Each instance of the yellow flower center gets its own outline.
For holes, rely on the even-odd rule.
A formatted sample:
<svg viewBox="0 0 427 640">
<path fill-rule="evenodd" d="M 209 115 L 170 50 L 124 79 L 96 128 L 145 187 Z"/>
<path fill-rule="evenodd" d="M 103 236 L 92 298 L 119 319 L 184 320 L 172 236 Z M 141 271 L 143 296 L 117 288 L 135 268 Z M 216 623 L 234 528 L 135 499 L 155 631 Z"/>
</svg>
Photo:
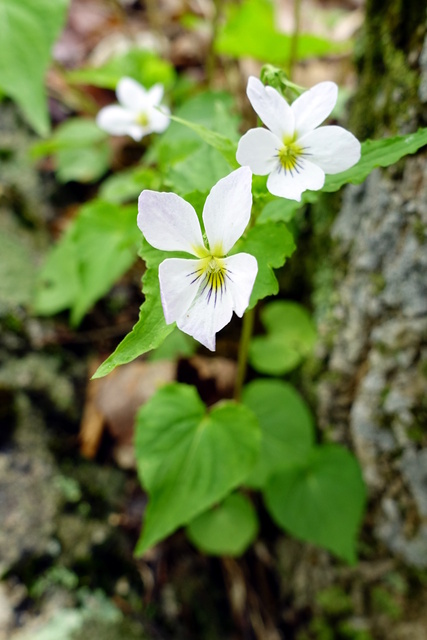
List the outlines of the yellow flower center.
<svg viewBox="0 0 427 640">
<path fill-rule="evenodd" d="M 199 294 L 200 296 L 206 293 L 206 297 L 208 304 L 212 299 L 215 306 L 219 296 L 222 296 L 226 288 L 226 281 L 228 277 L 224 259 L 209 255 L 209 256 L 201 260 L 199 268 L 191 275 L 195 275 L 193 282 L 200 279 L 201 287 Z"/>
<path fill-rule="evenodd" d="M 278 156 L 280 164 L 287 173 L 287 171 L 291 172 L 296 169 L 298 169 L 298 161 L 303 151 L 302 147 L 297 144 L 294 139 L 290 138 L 285 138 L 283 141 L 283 147 L 279 149 Z"/>
<path fill-rule="evenodd" d="M 149 120 L 148 115 L 144 112 L 142 112 L 137 115 L 136 120 L 137 124 L 138 124 L 144 127 L 148 126 L 149 122 Z"/>
</svg>

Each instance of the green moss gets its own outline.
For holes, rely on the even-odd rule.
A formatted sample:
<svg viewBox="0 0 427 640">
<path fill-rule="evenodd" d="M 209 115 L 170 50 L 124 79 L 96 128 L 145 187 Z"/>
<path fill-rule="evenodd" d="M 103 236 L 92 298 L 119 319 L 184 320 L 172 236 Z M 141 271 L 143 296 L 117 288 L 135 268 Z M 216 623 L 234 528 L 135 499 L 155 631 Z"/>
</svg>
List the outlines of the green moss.
<svg viewBox="0 0 427 640">
<path fill-rule="evenodd" d="M 427 237 L 427 227 L 421 220 L 417 219 L 414 224 L 413 229 L 414 234 L 416 238 L 420 245 L 424 245 L 426 241 Z"/>
<path fill-rule="evenodd" d="M 319 592 L 316 597 L 316 601 L 318 605 L 323 611 L 325 614 L 332 615 L 340 615 L 351 612 L 353 608 L 352 600 L 348 594 L 339 586 L 332 586 Z"/>
<path fill-rule="evenodd" d="M 356 61 L 360 78 L 359 86 L 352 109 L 350 127 L 355 134 L 362 139 L 377 137 L 385 132 L 393 134 L 404 129 L 414 129 L 417 125 L 418 111 L 420 107 L 418 97 L 419 72 L 408 60 L 417 59 L 422 46 L 425 29 L 425 6 L 417 0 L 369 0 L 366 9 L 366 18 L 361 38 L 356 49 Z"/>
<path fill-rule="evenodd" d="M 374 611 L 387 615 L 390 618 L 394 620 L 399 620 L 402 616 L 402 608 L 398 601 L 396 596 L 383 586 L 377 586 L 372 589 L 371 596 L 371 601 Z"/>
<path fill-rule="evenodd" d="M 371 276 L 371 281 L 373 288 L 373 295 L 377 295 L 383 291 L 386 285 L 386 282 L 383 274 L 381 273 L 372 273 Z"/>
<path fill-rule="evenodd" d="M 339 630 L 340 638 L 344 638 L 354 640 L 373 640 L 373 637 L 370 632 L 366 629 L 362 629 L 355 626 L 355 624 L 350 621 L 343 621 L 339 626 Z"/>
</svg>

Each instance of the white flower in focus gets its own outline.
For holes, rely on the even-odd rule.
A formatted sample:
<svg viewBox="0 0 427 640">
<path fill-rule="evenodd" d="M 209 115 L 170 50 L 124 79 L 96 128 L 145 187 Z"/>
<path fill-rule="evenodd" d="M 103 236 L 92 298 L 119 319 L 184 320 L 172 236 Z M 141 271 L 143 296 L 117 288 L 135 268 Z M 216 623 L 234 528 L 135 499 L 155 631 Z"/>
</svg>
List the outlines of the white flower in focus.
<svg viewBox="0 0 427 640">
<path fill-rule="evenodd" d="M 258 128 L 249 130 L 239 141 L 236 157 L 239 164 L 250 167 L 255 175 L 268 175 L 267 188 L 274 195 L 300 201 L 303 190 L 321 190 L 325 179 L 325 174 L 334 174 L 342 172 L 357 163 L 360 158 L 360 143 L 351 133 L 338 126 L 326 126 L 317 128 L 331 112 L 335 105 L 338 93 L 337 85 L 332 82 L 321 82 L 304 93 L 290 105 L 274 88 L 263 85 L 261 81 L 254 77 L 248 79 L 247 95 L 255 111 L 268 129 Z"/>
<path fill-rule="evenodd" d="M 97 125 L 102 129 L 113 135 L 128 135 L 137 141 L 151 133 L 161 133 L 167 128 L 170 122 L 169 116 L 170 110 L 161 104 L 164 90 L 162 84 L 156 84 L 147 90 L 132 78 L 124 77 L 117 83 L 116 94 L 120 105 L 106 106 L 99 111 L 96 118 Z"/>
<path fill-rule="evenodd" d="M 243 166 L 218 182 L 207 197 L 203 211 L 203 221 L 208 242 L 204 242 L 197 214 L 192 206 L 174 193 L 161 193 L 145 189 L 139 197 L 138 210 L 138 225 L 147 240 L 153 247 L 165 251 L 181 251 L 191 254 L 195 258 L 167 258 L 159 266 L 159 279 L 162 305 L 167 325 L 175 322 L 182 331 L 192 336 L 210 350 L 215 350 L 215 334 L 230 322 L 233 311 L 241 318 L 248 305 L 258 269 L 256 258 L 243 252 L 226 257 L 236 242 L 242 235 L 250 219 L 252 201 L 251 186 L 251 170 Z"/>
</svg>

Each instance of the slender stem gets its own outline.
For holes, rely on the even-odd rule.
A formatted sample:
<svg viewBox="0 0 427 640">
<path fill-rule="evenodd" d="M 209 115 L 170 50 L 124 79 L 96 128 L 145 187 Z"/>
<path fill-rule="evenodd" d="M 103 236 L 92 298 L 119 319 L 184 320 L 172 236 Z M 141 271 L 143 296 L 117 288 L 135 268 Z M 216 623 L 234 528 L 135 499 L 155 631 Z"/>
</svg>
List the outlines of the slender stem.
<svg viewBox="0 0 427 640">
<path fill-rule="evenodd" d="M 216 63 L 215 44 L 217 38 L 219 27 L 219 23 L 222 11 L 223 0 L 214 0 L 214 14 L 212 22 L 211 31 L 211 40 L 207 56 L 206 63 L 206 76 L 207 82 L 209 87 L 212 87 L 212 82 L 214 78 L 215 67 Z"/>
<path fill-rule="evenodd" d="M 249 346 L 253 331 L 255 314 L 255 307 L 246 312 L 243 318 L 242 331 L 239 345 L 236 380 L 234 391 L 234 400 L 240 401 L 242 390 L 246 375 L 247 369 Z M 298 60 L 298 41 L 300 32 L 301 12 L 301 0 L 294 0 L 294 27 L 291 41 L 289 65 L 289 79 L 288 84 L 298 90 L 301 88 L 295 85 L 291 81 L 293 75 L 294 68 Z M 216 21 L 218 18 L 218 7 L 221 0 L 215 0 L 217 11 L 217 16 Z M 252 226 L 255 220 L 252 216 Z"/>
<path fill-rule="evenodd" d="M 249 346 L 253 331 L 255 314 L 255 307 L 245 312 L 243 319 L 242 330 L 239 346 L 236 381 L 234 391 L 234 400 L 239 401 L 241 397 L 242 388 L 246 377 L 248 356 Z"/>
<path fill-rule="evenodd" d="M 295 66 L 298 61 L 298 44 L 300 32 L 301 22 L 301 0 L 294 0 L 294 25 L 291 42 L 290 48 L 289 67 L 289 78 L 292 78 L 293 76 Z"/>
</svg>

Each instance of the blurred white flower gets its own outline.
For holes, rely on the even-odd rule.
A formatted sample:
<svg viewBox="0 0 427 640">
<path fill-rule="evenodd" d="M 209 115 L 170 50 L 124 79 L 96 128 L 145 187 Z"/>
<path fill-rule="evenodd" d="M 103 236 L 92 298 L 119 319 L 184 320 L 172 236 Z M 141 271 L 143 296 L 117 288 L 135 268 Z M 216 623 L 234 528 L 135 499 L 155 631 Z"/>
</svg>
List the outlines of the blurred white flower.
<svg viewBox="0 0 427 640">
<path fill-rule="evenodd" d="M 139 197 L 138 210 L 138 225 L 147 240 L 153 247 L 165 251 L 183 251 L 196 258 L 167 258 L 159 266 L 159 278 L 162 305 L 167 325 L 175 322 L 182 331 L 192 336 L 210 350 L 215 350 L 215 334 L 230 322 L 233 311 L 241 318 L 248 305 L 258 269 L 256 258 L 244 252 L 225 257 L 243 233 L 250 219 L 252 202 L 251 185 L 251 171 L 243 166 L 218 182 L 207 197 L 203 211 L 203 221 L 208 242 L 204 242 L 197 214 L 192 206 L 174 193 L 161 193 L 145 189 Z"/>
<path fill-rule="evenodd" d="M 138 142 L 145 136 L 151 133 L 161 133 L 169 126 L 170 120 L 168 116 L 170 112 L 168 108 L 160 104 L 164 91 L 162 84 L 156 84 L 147 90 L 132 78 L 124 77 L 117 83 L 116 94 L 120 104 L 103 107 L 98 113 L 96 119 L 97 125 L 102 129 L 113 135 L 128 135 Z"/>
<path fill-rule="evenodd" d="M 342 172 L 357 163 L 360 158 L 360 143 L 351 133 L 338 126 L 326 126 L 317 128 L 331 112 L 337 100 L 338 88 L 334 82 L 321 82 L 301 95 L 290 106 L 275 88 L 263 85 L 261 81 L 254 77 L 248 79 L 247 95 L 255 111 L 268 129 L 258 128 L 249 130 L 239 141 L 236 158 L 240 165 L 249 166 L 255 175 L 268 175 L 267 188 L 274 195 L 300 201 L 303 190 L 321 190 L 325 179 L 325 174 L 334 174 Z"/>
</svg>

